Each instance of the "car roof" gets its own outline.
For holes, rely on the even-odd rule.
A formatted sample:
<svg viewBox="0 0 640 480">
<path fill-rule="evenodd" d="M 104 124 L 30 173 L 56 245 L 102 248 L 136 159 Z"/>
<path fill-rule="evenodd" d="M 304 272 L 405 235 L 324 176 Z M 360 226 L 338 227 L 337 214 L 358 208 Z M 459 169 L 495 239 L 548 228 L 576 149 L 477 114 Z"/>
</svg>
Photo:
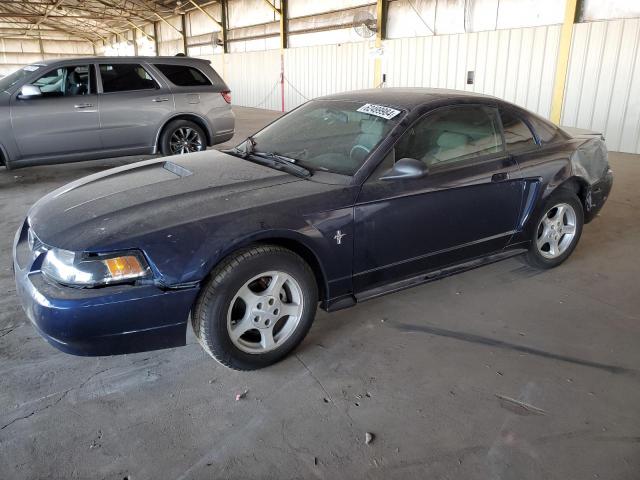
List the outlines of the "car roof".
<svg viewBox="0 0 640 480">
<path fill-rule="evenodd" d="M 382 104 L 388 106 L 393 106 L 408 110 L 410 110 L 428 103 L 440 100 L 449 99 L 455 99 L 460 101 L 478 99 L 488 99 L 501 101 L 495 97 L 473 92 L 447 89 L 427 88 L 403 88 L 393 87 L 391 88 L 376 88 L 351 91 L 319 97 L 318 99 L 327 100 L 340 100 Z"/>
<path fill-rule="evenodd" d="M 86 62 L 91 62 L 95 61 L 100 62 L 125 62 L 140 61 L 153 64 L 161 62 L 182 63 L 188 64 L 199 63 L 203 63 L 210 64 L 209 60 L 199 58 L 183 56 L 86 56 L 82 57 L 78 57 L 58 58 L 49 60 L 34 62 L 33 65 L 48 66 L 69 62 L 77 62 L 81 61 Z"/>
</svg>

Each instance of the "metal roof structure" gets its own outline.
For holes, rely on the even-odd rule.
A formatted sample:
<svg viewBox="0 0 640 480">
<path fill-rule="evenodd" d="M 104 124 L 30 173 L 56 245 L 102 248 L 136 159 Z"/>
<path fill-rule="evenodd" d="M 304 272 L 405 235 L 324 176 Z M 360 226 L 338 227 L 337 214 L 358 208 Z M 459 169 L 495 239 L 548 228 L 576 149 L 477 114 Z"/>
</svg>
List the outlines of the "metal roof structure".
<svg viewBox="0 0 640 480">
<path fill-rule="evenodd" d="M 82 39 L 92 42 L 104 41 L 109 37 L 116 36 L 127 30 L 135 29 L 147 36 L 140 27 L 151 22 L 165 21 L 167 17 L 186 13 L 217 2 L 208 0 L 0 0 L 0 38 L 26 38 L 59 39 L 73 38 Z"/>
</svg>

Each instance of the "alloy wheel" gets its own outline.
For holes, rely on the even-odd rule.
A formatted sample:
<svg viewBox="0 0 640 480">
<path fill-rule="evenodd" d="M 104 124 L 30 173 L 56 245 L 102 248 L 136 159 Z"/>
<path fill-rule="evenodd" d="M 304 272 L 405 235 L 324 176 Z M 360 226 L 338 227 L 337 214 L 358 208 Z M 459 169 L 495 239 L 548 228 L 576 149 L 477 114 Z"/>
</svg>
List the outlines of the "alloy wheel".
<svg viewBox="0 0 640 480">
<path fill-rule="evenodd" d="M 199 133 L 191 127 L 181 127 L 176 129 L 172 135 L 170 141 L 170 146 L 172 154 L 183 154 L 200 151 L 204 150 L 204 144 Z"/>
<path fill-rule="evenodd" d="M 295 331 L 302 317 L 304 306 L 304 300 L 301 287 L 294 277 L 284 272 L 278 271 L 269 271 L 257 275 L 244 284 L 237 292 L 230 304 L 227 316 L 227 329 L 231 340 L 236 347 L 247 353 L 260 354 L 275 350 L 283 344 Z"/>
<path fill-rule="evenodd" d="M 576 235 L 576 213 L 573 207 L 566 203 L 560 203 L 549 209 L 542 218 L 537 228 L 536 244 L 539 252 L 545 258 L 550 259 L 554 259 L 562 255 L 571 245 Z"/>
</svg>

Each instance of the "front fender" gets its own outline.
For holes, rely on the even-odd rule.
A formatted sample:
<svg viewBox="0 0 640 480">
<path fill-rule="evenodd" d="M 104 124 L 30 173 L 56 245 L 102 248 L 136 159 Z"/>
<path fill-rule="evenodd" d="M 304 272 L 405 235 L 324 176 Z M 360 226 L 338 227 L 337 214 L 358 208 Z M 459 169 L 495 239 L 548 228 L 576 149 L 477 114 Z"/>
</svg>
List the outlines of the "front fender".
<svg viewBox="0 0 640 480">
<path fill-rule="evenodd" d="M 225 240 L 213 252 L 205 247 L 201 253 L 205 256 L 208 251 L 209 257 L 202 265 L 197 276 L 204 278 L 226 257 L 236 251 L 251 244 L 262 243 L 284 244 L 296 251 L 298 246 L 314 258 L 308 260 L 314 270 L 318 269 L 324 283 L 323 288 L 328 299 L 352 292 L 351 278 L 353 255 L 353 207 L 347 207 L 342 209 L 295 218 L 297 224 L 286 227 L 270 227 L 262 214 L 259 223 L 262 228 L 241 234 L 231 234 L 220 237 Z M 227 225 L 228 230 L 233 232 L 233 225 Z M 245 218 L 240 221 L 246 227 Z"/>
</svg>

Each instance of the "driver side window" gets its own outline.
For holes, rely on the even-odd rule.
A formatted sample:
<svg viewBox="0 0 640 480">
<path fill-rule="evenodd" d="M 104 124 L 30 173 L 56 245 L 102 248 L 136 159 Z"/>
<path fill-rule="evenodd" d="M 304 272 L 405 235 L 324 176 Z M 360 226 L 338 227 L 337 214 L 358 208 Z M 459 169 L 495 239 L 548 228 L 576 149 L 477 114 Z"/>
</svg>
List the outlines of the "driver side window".
<svg viewBox="0 0 640 480">
<path fill-rule="evenodd" d="M 430 169 L 466 161 L 486 155 L 503 151 L 502 138 L 496 110 L 490 107 L 482 106 L 456 106 L 441 109 L 428 114 L 408 129 L 396 145 L 395 150 L 395 159 L 411 158 L 423 161 Z"/>
<path fill-rule="evenodd" d="M 60 67 L 48 72 L 36 80 L 32 85 L 39 87 L 43 97 L 58 97 L 69 96 L 86 95 L 91 93 L 90 83 L 90 68 L 87 64 L 80 66 L 76 66 Z"/>
</svg>

